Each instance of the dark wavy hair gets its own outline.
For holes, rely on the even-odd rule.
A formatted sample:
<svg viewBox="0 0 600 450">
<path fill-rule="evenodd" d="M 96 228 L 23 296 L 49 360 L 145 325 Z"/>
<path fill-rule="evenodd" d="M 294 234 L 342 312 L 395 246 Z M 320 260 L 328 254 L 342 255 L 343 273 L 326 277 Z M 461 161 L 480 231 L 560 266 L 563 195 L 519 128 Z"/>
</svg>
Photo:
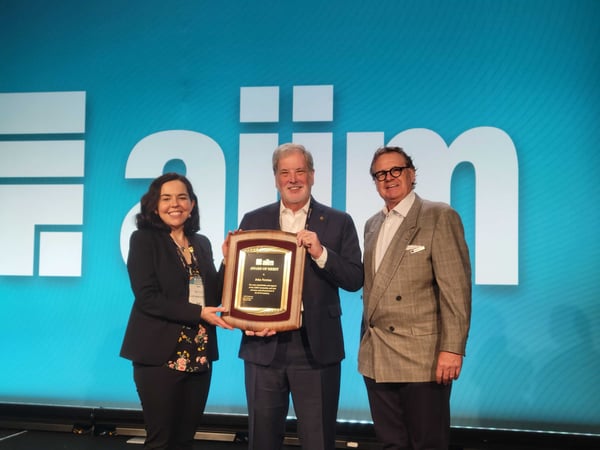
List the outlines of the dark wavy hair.
<svg viewBox="0 0 600 450">
<path fill-rule="evenodd" d="M 400 147 L 394 146 L 384 146 L 378 148 L 375 152 L 373 156 L 371 164 L 369 170 L 371 177 L 374 177 L 373 168 L 377 159 L 383 154 L 396 153 L 400 155 L 404 158 L 406 162 L 406 166 L 412 169 L 416 172 L 416 168 L 411 157 Z M 414 189 L 416 184 L 416 180 L 412 185 Z"/>
<path fill-rule="evenodd" d="M 161 191 L 162 185 L 168 182 L 176 180 L 183 182 L 185 185 L 190 199 L 194 201 L 194 206 L 188 219 L 184 225 L 184 234 L 189 235 L 196 233 L 200 228 L 200 223 L 198 202 L 191 183 L 185 176 L 174 172 L 170 172 L 162 175 L 153 180 L 150 185 L 147 192 L 143 195 L 140 202 L 141 208 L 140 212 L 136 216 L 136 225 L 138 229 L 154 229 L 166 231 L 170 231 L 169 226 L 165 224 L 157 213 L 157 209 Z"/>
</svg>

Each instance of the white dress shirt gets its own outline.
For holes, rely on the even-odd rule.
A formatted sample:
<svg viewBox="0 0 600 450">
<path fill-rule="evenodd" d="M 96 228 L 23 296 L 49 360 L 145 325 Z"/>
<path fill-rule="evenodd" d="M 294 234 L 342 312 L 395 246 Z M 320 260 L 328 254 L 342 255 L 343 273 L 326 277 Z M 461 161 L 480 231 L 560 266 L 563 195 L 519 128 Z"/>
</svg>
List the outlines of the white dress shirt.
<svg viewBox="0 0 600 450">
<path fill-rule="evenodd" d="M 414 202 L 415 198 L 415 194 L 412 190 L 408 195 L 391 210 L 389 210 L 384 206 L 382 211 L 385 216 L 385 219 L 380 228 L 376 244 L 375 259 L 375 270 L 377 270 L 390 244 L 390 243 Z"/>
<path fill-rule="evenodd" d="M 280 202 L 280 227 L 282 231 L 296 233 L 306 228 L 310 209 L 310 199 L 301 209 L 295 212 L 284 206 L 283 202 Z M 323 251 L 318 259 L 312 258 L 320 268 L 324 268 L 327 260 L 327 249 L 322 245 Z"/>
</svg>

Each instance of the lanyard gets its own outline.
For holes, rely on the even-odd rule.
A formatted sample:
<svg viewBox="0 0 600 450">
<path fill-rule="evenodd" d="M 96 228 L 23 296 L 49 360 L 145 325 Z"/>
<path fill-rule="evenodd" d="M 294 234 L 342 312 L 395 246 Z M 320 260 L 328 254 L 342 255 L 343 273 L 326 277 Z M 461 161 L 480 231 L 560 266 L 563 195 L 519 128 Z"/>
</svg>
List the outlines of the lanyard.
<svg viewBox="0 0 600 450">
<path fill-rule="evenodd" d="M 171 237 L 171 239 L 177 250 L 177 254 L 182 264 L 183 268 L 187 271 L 190 278 L 196 276 L 200 276 L 200 272 L 199 265 L 198 261 L 195 255 L 194 249 L 192 245 L 187 246 L 190 253 L 192 261 L 188 264 L 184 257 L 183 250 Z"/>
</svg>

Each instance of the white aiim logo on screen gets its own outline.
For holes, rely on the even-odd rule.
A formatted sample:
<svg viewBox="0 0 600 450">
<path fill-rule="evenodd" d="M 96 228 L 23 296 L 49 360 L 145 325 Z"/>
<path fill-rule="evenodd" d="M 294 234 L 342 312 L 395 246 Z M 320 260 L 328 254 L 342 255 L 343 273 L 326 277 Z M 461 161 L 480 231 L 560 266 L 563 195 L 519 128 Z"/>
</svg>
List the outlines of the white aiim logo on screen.
<svg viewBox="0 0 600 450">
<path fill-rule="evenodd" d="M 240 88 L 239 173 L 233 173 L 238 179 L 238 218 L 248 211 L 275 200 L 272 169 L 268 163 L 274 148 L 290 138 L 280 135 L 280 128 L 286 121 L 296 125 L 301 124 L 304 131 L 291 133 L 291 140 L 306 145 L 314 157 L 317 176 L 312 192 L 323 203 L 332 204 L 333 180 L 340 175 L 341 165 L 346 164 L 345 209 L 353 218 L 359 230 L 381 203 L 368 172 L 373 152 L 386 143 L 384 131 L 346 131 L 345 160 L 337 160 L 334 168 L 334 132 L 323 130 L 334 124 L 334 85 L 296 85 L 290 90 L 281 90 L 279 86 L 249 86 Z M 474 260 L 476 284 L 501 285 L 519 285 L 519 169 L 516 148 L 508 133 L 495 127 L 483 126 L 466 130 L 448 144 L 433 130 L 417 128 L 401 131 L 386 140 L 389 145 L 401 146 L 414 156 L 420 167 L 417 192 L 425 198 L 450 203 L 452 174 L 459 164 L 468 163 L 475 174 L 475 233 Z M 145 137 L 134 146 L 127 161 L 126 178 L 151 178 L 162 169 L 167 161 L 176 158 L 185 161 L 189 177 L 199 194 L 208 193 L 213 201 L 202 204 L 202 215 L 212 219 L 203 225 L 203 232 L 210 238 L 214 248 L 219 248 L 223 234 L 223 220 L 225 213 L 225 180 L 228 175 L 221 145 L 208 135 L 191 130 L 163 130 Z M 124 261 L 127 255 L 129 236 L 135 227 L 134 217 L 139 208 L 137 204 L 132 207 L 122 223 L 121 234 L 121 250 Z M 291 111 L 280 112 L 282 101 L 292 106 Z"/>
<path fill-rule="evenodd" d="M 85 130 L 85 92 L 42 92 L 38 93 L 10 93 L 0 94 L 0 202 L 3 211 L 0 223 L 0 276 L 32 276 L 81 277 L 82 257 L 83 186 L 80 182 L 84 175 L 84 140 L 80 139 Z"/>
</svg>

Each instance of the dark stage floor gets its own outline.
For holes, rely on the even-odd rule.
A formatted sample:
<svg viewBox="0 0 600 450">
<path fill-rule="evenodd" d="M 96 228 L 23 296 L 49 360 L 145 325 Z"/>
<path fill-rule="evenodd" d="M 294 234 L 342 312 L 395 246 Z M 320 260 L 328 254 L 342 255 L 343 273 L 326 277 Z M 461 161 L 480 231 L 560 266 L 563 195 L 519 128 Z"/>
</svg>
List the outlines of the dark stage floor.
<svg viewBox="0 0 600 450">
<path fill-rule="evenodd" d="M 143 439 L 130 436 L 95 436 L 91 434 L 80 435 L 67 432 L 7 429 L 0 429 L 0 449 L 5 450 L 143 450 Z M 193 450 L 247 450 L 247 444 L 242 442 L 226 442 L 211 440 L 197 440 Z M 285 445 L 284 450 L 298 450 L 299 446 L 291 445 Z"/>
<path fill-rule="evenodd" d="M 58 431 L 28 430 L 0 428 L 0 450 L 132 450 L 143 450 L 142 437 L 123 436 L 117 435 L 77 434 L 70 432 Z M 490 442 L 480 442 L 474 446 L 468 443 L 454 446 L 449 450 L 563 450 L 581 448 L 597 448 L 584 443 L 573 441 L 572 446 L 566 441 L 562 440 L 525 444 L 516 442 L 512 444 L 496 442 L 492 438 Z M 243 442 L 223 441 L 208 439 L 197 439 L 193 450 L 247 450 L 247 444 Z M 374 443 L 362 443 L 348 444 L 348 441 L 338 441 L 338 448 L 356 448 L 366 450 L 374 450 L 380 448 Z M 283 448 L 287 450 L 296 450 L 300 448 L 294 438 L 288 438 L 288 445 Z"/>
<path fill-rule="evenodd" d="M 143 420 L 139 410 L 116 410 L 101 408 L 82 408 L 0 403 L 0 450 L 142 450 L 144 433 Z M 580 433 L 568 433 L 532 432 L 493 428 L 467 428 L 453 427 L 450 434 L 451 450 L 600 450 L 600 436 Z M 205 414 L 196 436 L 194 450 L 247 450 L 247 417 L 238 415 Z M 336 449 L 380 450 L 371 424 L 340 422 L 336 430 Z M 286 424 L 285 450 L 300 450 L 295 421 L 291 420 Z"/>
</svg>

